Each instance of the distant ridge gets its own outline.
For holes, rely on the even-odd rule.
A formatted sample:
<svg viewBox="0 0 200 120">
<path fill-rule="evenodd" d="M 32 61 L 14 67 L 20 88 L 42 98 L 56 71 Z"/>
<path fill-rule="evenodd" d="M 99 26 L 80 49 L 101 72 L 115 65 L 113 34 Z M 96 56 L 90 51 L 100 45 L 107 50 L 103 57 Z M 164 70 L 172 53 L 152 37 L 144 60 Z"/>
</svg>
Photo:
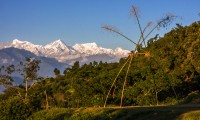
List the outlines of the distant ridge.
<svg viewBox="0 0 200 120">
<path fill-rule="evenodd" d="M 38 73 L 40 76 L 45 77 L 52 77 L 54 76 L 54 72 L 53 72 L 55 68 L 57 68 L 62 71 L 67 68 L 71 66 L 65 63 L 58 62 L 57 60 L 53 58 L 49 58 L 41 56 L 38 56 L 33 53 L 23 49 L 20 49 L 11 47 L 9 48 L 1 49 L 0 52 L 0 66 L 4 65 L 5 66 L 10 65 L 12 64 L 16 66 L 14 67 L 18 67 L 20 62 L 26 61 L 25 60 L 25 58 L 28 57 L 34 58 L 40 60 L 41 60 L 40 67 L 40 71 Z M 12 77 L 21 77 L 20 75 L 16 74 Z"/>
</svg>

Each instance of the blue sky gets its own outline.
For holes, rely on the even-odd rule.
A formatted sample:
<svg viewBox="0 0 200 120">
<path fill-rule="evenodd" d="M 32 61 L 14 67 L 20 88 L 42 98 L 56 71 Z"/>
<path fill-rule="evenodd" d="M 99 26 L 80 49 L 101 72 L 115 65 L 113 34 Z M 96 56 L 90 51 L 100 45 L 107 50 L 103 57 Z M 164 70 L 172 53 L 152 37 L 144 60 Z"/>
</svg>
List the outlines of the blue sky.
<svg viewBox="0 0 200 120">
<path fill-rule="evenodd" d="M 152 36 L 158 33 L 158 34 L 162 35 L 168 31 L 175 27 L 175 22 L 184 25 L 182 26 L 189 25 L 194 21 L 198 21 L 200 18 L 197 13 L 200 13 L 200 0 L 0 0 L 0 42 L 12 41 L 13 39 L 26 40 L 31 42 L 35 44 L 39 44 L 44 45 L 52 42 L 57 39 L 62 39 L 65 43 L 69 45 L 73 45 L 76 43 L 82 43 L 95 42 L 102 47 L 111 48 L 121 47 L 125 49 L 131 50 L 134 46 L 130 42 L 123 38 L 115 34 L 101 29 L 101 26 L 105 25 L 111 25 L 117 27 L 119 31 L 123 33 L 134 40 L 134 41 L 138 41 L 139 34 L 138 29 L 135 18 L 130 15 L 130 11 L 131 5 L 135 5 L 139 10 L 141 23 L 143 27 L 150 21 L 154 22 L 163 16 L 167 13 L 171 13 L 180 16 L 171 26 L 166 29 L 162 29 L 154 32 Z"/>
</svg>

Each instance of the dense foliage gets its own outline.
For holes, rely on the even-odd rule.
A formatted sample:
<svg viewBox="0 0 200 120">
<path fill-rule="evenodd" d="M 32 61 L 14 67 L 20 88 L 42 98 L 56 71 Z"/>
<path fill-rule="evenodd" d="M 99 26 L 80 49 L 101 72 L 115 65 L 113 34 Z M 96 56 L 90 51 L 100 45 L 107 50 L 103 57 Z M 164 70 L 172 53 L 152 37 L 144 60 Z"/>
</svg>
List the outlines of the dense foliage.
<svg viewBox="0 0 200 120">
<path fill-rule="evenodd" d="M 150 57 L 146 57 L 143 55 L 134 58 L 130 68 L 124 93 L 123 106 L 142 105 L 153 105 L 173 103 L 184 98 L 189 94 L 200 89 L 200 22 L 196 22 L 191 25 L 184 27 L 178 24 L 172 31 L 164 35 L 164 37 L 158 39 L 157 36 L 148 41 L 148 47 L 140 49 L 140 52 L 150 52 Z M 112 83 L 127 58 L 123 58 L 117 63 L 105 63 L 101 62 L 99 63 L 95 62 L 81 66 L 80 67 L 79 62 L 75 62 L 73 66 L 65 70 L 62 75 L 58 69 L 54 69 L 55 77 L 53 78 L 42 78 L 27 88 L 25 85 L 21 85 L 4 92 L 6 93 L 0 95 L 1 103 L 0 105 L 4 104 L 8 104 L 9 110 L 13 110 L 15 111 L 22 108 L 21 112 L 24 116 L 20 117 L 26 117 L 32 112 L 57 107 L 74 108 L 95 106 L 96 107 L 102 107 L 107 94 Z M 110 93 L 108 100 L 108 106 L 114 106 L 119 105 L 123 83 L 127 67 L 125 69 L 118 77 L 115 84 Z M 4 114 L 10 114 L 10 111 L 6 111 L 2 106 L 0 112 Z M 28 106 L 32 106 L 30 111 L 25 110 Z M 28 76 L 30 71 L 26 71 L 24 76 Z M 36 63 L 36 72 L 39 62 Z M 196 92 L 196 96 L 200 96 L 198 92 Z M 34 71 L 30 74 L 35 76 Z M 29 67 L 24 67 L 25 69 Z"/>
</svg>

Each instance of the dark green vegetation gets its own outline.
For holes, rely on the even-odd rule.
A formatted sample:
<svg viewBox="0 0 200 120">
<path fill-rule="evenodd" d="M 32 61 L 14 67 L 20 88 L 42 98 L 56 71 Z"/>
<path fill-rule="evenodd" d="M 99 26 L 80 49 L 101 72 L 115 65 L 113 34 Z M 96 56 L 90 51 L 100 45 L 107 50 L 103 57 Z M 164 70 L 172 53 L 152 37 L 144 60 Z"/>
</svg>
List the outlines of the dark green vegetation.
<svg viewBox="0 0 200 120">
<path fill-rule="evenodd" d="M 139 50 L 141 52 L 149 51 L 151 55 L 148 58 L 141 55 L 133 59 L 127 79 L 123 101 L 123 106 L 147 106 L 162 105 L 185 104 L 194 104 L 189 106 L 153 107 L 129 108 L 97 108 L 103 106 L 105 98 L 114 79 L 122 66 L 126 60 L 126 58 L 122 58 L 119 63 L 101 63 L 94 62 L 87 65 L 80 66 L 79 62 L 75 62 L 71 68 L 67 68 L 61 76 L 59 69 L 54 70 L 55 74 L 55 78 L 39 78 L 36 73 L 39 68 L 38 65 L 41 61 L 28 59 L 27 61 L 21 64 L 21 68 L 25 68 L 21 71 L 23 74 L 25 83 L 31 83 L 26 85 L 12 86 L 10 83 L 11 79 L 10 74 L 15 70 L 12 65 L 7 68 L 0 67 L 0 84 L 6 86 L 7 88 L 4 93 L 0 95 L 0 119 L 26 119 L 27 117 L 35 119 L 117 119 L 168 119 L 168 117 L 174 119 L 179 119 L 180 116 L 185 117 L 191 116 L 199 119 L 199 111 L 189 113 L 194 110 L 198 110 L 198 107 L 194 107 L 195 105 L 200 103 L 200 40 L 200 22 L 196 22 L 191 25 L 184 27 L 178 24 L 177 27 L 163 37 L 158 39 L 156 37 L 149 40 L 147 47 Z M 123 82 L 126 71 L 122 71 L 117 80 L 115 85 L 111 91 L 107 103 L 107 107 L 115 106 L 119 106 Z"/>
</svg>

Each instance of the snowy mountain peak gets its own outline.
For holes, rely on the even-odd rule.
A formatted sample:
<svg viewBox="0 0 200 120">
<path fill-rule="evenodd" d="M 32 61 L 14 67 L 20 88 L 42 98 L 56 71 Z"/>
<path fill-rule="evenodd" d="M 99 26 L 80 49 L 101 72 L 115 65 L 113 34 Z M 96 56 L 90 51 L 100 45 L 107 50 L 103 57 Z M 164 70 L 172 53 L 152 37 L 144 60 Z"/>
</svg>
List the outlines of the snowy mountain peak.
<svg viewBox="0 0 200 120">
<path fill-rule="evenodd" d="M 12 44 L 12 47 L 16 47 L 21 46 L 19 47 L 25 49 L 25 47 L 33 48 L 38 47 L 43 47 L 40 45 L 36 45 L 32 43 L 27 41 L 23 41 L 16 39 L 14 39 L 11 44 Z"/>
<path fill-rule="evenodd" d="M 14 39 L 11 43 L 10 45 L 4 46 L 4 48 L 14 47 L 15 48 L 24 49 L 34 53 L 37 55 L 40 55 L 41 54 L 40 50 L 41 52 L 40 48 L 41 50 L 43 46 L 41 45 L 37 45 L 30 43 L 32 42 L 25 41 L 21 41 L 17 39 Z"/>
<path fill-rule="evenodd" d="M 125 50 L 119 47 L 114 50 L 117 52 L 130 52 L 127 50 Z"/>
<path fill-rule="evenodd" d="M 79 51 L 82 52 L 80 51 L 84 52 L 81 50 L 87 50 L 85 49 L 89 50 L 98 49 L 99 47 L 96 43 L 92 42 L 94 43 L 89 43 L 79 44 L 75 44 L 73 47 L 74 49 Z"/>
<path fill-rule="evenodd" d="M 17 40 L 19 39 L 15 39 L 11 42 L 14 43 L 21 43 L 23 41 Z"/>
<path fill-rule="evenodd" d="M 46 45 L 45 48 L 52 48 L 56 50 L 61 50 L 62 51 L 68 49 L 66 50 L 70 49 L 68 47 L 70 46 L 68 46 L 60 39 L 57 40 L 51 43 Z"/>
<path fill-rule="evenodd" d="M 119 58 L 128 56 L 128 54 L 130 51 L 122 49 L 122 48 L 119 47 L 114 50 L 115 55 Z"/>
<path fill-rule="evenodd" d="M 52 41 L 52 44 L 64 44 L 65 46 L 65 44 L 61 39 L 57 39 L 59 40 L 55 40 L 53 43 Z M 51 44 L 51 43 L 50 43 L 50 44 Z"/>
<path fill-rule="evenodd" d="M 86 43 L 84 44 L 75 44 L 73 47 L 75 50 L 81 53 L 90 54 L 98 54 L 101 50 L 100 51 L 101 47 L 100 47 L 95 43 Z"/>
<path fill-rule="evenodd" d="M 94 47 L 98 47 L 98 45 L 94 42 L 92 43 L 88 43 L 82 44 L 83 46 Z"/>
<path fill-rule="evenodd" d="M 14 39 L 12 42 L 12 44 L 26 44 L 31 42 L 25 41 L 21 41 L 17 39 Z"/>
<path fill-rule="evenodd" d="M 49 45 L 54 46 L 60 46 L 58 45 L 66 46 L 66 44 L 60 39 L 56 40 L 55 41 L 48 44 L 45 46 Z"/>
</svg>

